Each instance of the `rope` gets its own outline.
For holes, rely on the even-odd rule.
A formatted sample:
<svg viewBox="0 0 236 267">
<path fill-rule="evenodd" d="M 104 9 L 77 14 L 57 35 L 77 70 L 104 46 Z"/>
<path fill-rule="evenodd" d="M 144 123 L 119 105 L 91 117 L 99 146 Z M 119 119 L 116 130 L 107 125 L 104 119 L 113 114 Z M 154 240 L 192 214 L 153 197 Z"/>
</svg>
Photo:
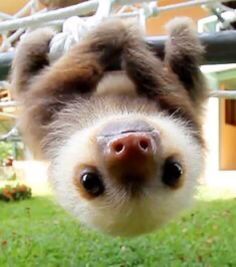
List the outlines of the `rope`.
<svg viewBox="0 0 236 267">
<path fill-rule="evenodd" d="M 86 21 L 78 17 L 73 16 L 64 22 L 62 32 L 55 35 L 51 41 L 50 46 L 49 58 L 50 62 L 52 62 L 59 58 L 62 54 L 69 50 L 70 47 L 76 43 L 78 43 L 85 35 L 88 31 L 89 29 L 93 28 L 96 24 L 95 25 L 95 20 L 93 21 L 90 20 Z"/>
<path fill-rule="evenodd" d="M 146 23 L 146 19 L 150 17 L 159 15 L 161 13 L 177 9 L 203 5 L 207 5 L 211 8 L 213 8 L 215 3 L 216 5 L 229 0 L 195 0 L 159 7 L 156 1 L 148 0 L 143 4 L 143 0 L 92 0 L 64 8 L 48 11 L 45 9 L 39 11 L 38 2 L 37 0 L 30 0 L 20 11 L 13 16 L 0 12 L 0 18 L 2 21 L 0 24 L 0 33 L 3 33 L 4 40 L 0 49 L 7 49 L 11 48 L 11 44 L 17 40 L 22 34 L 30 29 L 36 28 L 39 26 L 62 26 L 62 31 L 54 36 L 50 44 L 50 49 L 49 58 L 51 62 L 56 60 L 72 46 L 80 41 L 87 33 L 101 22 L 105 18 L 111 14 L 112 5 L 115 4 L 120 7 L 120 11 L 112 15 L 115 17 L 117 16 L 123 18 L 137 18 L 141 26 L 145 29 Z M 231 90 L 229 91 L 211 91 L 208 97 L 215 97 L 221 99 L 236 99 L 236 90 Z M 7 101 L 5 102 L 0 102 L 0 108 L 15 107 L 19 106 L 19 103 L 15 101 Z M 14 126 L 6 135 L 0 136 L 1 141 L 17 135 L 17 130 Z M 0 115 L 8 118 L 15 119 L 15 115 L 4 112 L 0 112 Z M 77 16 L 79 15 L 85 15 L 96 10 L 97 10 L 94 16 L 83 18 Z M 136 3 L 141 3 L 141 8 L 131 6 Z M 16 30 L 13 34 L 8 37 L 7 33 L 12 30 Z M 7 84 L 0 83 L 5 88 L 10 86 Z M 235 15 L 235 11 L 230 9 L 231 12 Z M 25 15 L 31 13 L 31 15 L 24 17 Z"/>
<path fill-rule="evenodd" d="M 154 2 L 148 3 L 144 3 L 143 2 L 142 7 L 144 11 L 145 17 L 148 18 L 150 17 L 159 15 L 160 11 L 160 8 L 157 6 L 157 2 L 155 0 Z"/>
<path fill-rule="evenodd" d="M 109 16 L 111 9 L 111 0 L 100 0 L 97 11 L 95 15 L 86 19 L 83 19 L 77 16 L 71 17 L 64 22 L 62 32 L 55 35 L 52 39 L 50 43 L 50 47 L 49 58 L 50 62 L 52 62 L 59 58 L 61 55 L 70 49 L 70 47 L 79 42 L 86 34 L 89 31 L 95 27 L 105 18 Z"/>
</svg>

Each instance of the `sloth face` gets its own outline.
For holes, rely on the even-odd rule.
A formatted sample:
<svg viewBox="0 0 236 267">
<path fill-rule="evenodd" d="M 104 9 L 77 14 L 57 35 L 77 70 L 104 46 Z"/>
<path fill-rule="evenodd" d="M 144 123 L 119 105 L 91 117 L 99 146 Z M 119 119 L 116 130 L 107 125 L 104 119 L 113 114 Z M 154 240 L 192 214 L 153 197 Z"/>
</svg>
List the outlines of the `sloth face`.
<svg viewBox="0 0 236 267">
<path fill-rule="evenodd" d="M 195 186 L 202 167 L 202 154 L 201 147 L 191 133 L 190 129 L 180 120 L 174 119 L 160 112 L 147 117 L 145 113 L 141 114 L 135 113 L 124 114 L 120 114 L 107 116 L 95 122 L 89 127 L 74 133 L 60 149 L 51 168 L 52 183 L 61 205 L 78 217 L 81 222 L 113 235 L 130 236 L 146 233 L 158 228 L 173 217 L 181 210 L 190 204 Z"/>
<path fill-rule="evenodd" d="M 31 150 L 38 158 L 50 161 L 49 177 L 60 204 L 78 218 L 82 223 L 112 235 L 133 236 L 156 230 L 190 204 L 195 186 L 202 169 L 204 144 L 201 133 L 201 120 L 203 105 L 207 97 L 205 82 L 199 68 L 200 60 L 204 50 L 189 20 L 184 17 L 172 21 L 168 26 L 168 38 L 165 45 L 165 52 L 161 60 L 151 52 L 138 28 L 121 20 L 108 20 L 86 35 L 85 39 L 75 45 L 54 63 L 48 61 L 49 46 L 54 33 L 45 29 L 31 34 L 20 42 L 13 64 L 12 75 L 14 94 L 23 107 L 19 123 L 24 139 Z"/>
</svg>

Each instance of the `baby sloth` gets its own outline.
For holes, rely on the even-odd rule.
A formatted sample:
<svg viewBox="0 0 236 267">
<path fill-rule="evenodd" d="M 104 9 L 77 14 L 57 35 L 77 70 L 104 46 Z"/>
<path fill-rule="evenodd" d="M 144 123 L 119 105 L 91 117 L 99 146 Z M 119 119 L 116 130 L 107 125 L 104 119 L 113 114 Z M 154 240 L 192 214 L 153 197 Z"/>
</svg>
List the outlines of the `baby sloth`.
<svg viewBox="0 0 236 267">
<path fill-rule="evenodd" d="M 78 44 L 74 46 L 64 55 L 54 63 L 50 65 L 48 58 L 50 41 L 54 33 L 49 30 L 39 30 L 25 37 L 18 46 L 13 65 L 12 80 L 16 98 L 22 103 L 23 108 L 19 123 L 25 142 L 37 157 L 49 161 L 49 178 L 61 205 L 77 217 L 83 223 L 112 235 L 133 236 L 153 231 L 171 219 L 191 202 L 195 186 L 203 168 L 203 160 L 204 144 L 201 132 L 201 119 L 203 104 L 206 98 L 206 90 L 203 78 L 199 68 L 199 62 L 203 49 L 187 18 L 174 19 L 168 26 L 169 37 L 165 47 L 165 56 L 163 60 L 159 59 L 150 51 L 137 27 L 121 20 L 107 20 L 93 30 Z"/>
</svg>

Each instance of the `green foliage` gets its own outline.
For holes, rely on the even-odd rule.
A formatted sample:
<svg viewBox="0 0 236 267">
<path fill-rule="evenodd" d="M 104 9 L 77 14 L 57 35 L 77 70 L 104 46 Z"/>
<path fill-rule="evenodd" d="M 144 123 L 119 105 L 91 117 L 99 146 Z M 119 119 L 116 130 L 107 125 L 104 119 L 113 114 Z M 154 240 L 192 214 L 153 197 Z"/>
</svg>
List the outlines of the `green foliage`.
<svg viewBox="0 0 236 267">
<path fill-rule="evenodd" d="M 13 144 L 10 142 L 8 142 L 0 141 L 0 162 L 4 162 L 2 161 L 13 155 L 14 151 Z"/>
<path fill-rule="evenodd" d="M 0 164 L 3 165 L 3 164 L 6 160 L 10 158 L 18 159 L 24 159 L 24 144 L 21 142 L 0 141 Z"/>
<path fill-rule="evenodd" d="M 7 202 L 12 201 L 16 201 L 31 198 L 32 194 L 31 192 L 31 188 L 28 187 L 24 185 L 16 184 L 18 185 L 5 185 L 4 187 L 0 188 L 0 200 L 6 201 Z"/>
<path fill-rule="evenodd" d="M 51 198 L 39 197 L 17 203 L 0 203 L 0 267 L 35 267 L 39 266 L 50 267 L 172 267 L 236 267 L 236 237 L 235 233 L 236 225 L 236 199 L 201 201 L 192 211 L 171 223 L 156 233 L 131 239 L 109 237 L 81 226 L 72 218 L 52 202 Z"/>
<path fill-rule="evenodd" d="M 17 176 L 15 172 L 13 170 L 13 173 L 6 179 L 11 182 L 17 181 Z M 0 179 L 1 179 L 1 178 L 0 177 Z"/>
</svg>

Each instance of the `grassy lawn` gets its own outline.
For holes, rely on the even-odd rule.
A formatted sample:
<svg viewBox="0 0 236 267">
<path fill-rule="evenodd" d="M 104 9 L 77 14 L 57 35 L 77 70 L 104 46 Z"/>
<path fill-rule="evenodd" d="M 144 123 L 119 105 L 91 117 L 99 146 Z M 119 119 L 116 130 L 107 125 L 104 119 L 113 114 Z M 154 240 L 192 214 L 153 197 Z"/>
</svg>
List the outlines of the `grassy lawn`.
<svg viewBox="0 0 236 267">
<path fill-rule="evenodd" d="M 112 238 L 81 227 L 67 214 L 55 205 L 51 197 L 37 197 L 17 203 L 0 203 L 0 266 L 19 267 L 37 266 L 48 267 L 73 267 L 104 267 L 108 266 L 119 267 L 140 266 L 150 267 L 181 266 L 231 267 L 236 266 L 236 199 L 233 195 L 225 199 L 212 197 L 208 192 L 203 192 L 195 208 L 180 218 L 171 223 L 158 232 L 134 239 Z"/>
</svg>

